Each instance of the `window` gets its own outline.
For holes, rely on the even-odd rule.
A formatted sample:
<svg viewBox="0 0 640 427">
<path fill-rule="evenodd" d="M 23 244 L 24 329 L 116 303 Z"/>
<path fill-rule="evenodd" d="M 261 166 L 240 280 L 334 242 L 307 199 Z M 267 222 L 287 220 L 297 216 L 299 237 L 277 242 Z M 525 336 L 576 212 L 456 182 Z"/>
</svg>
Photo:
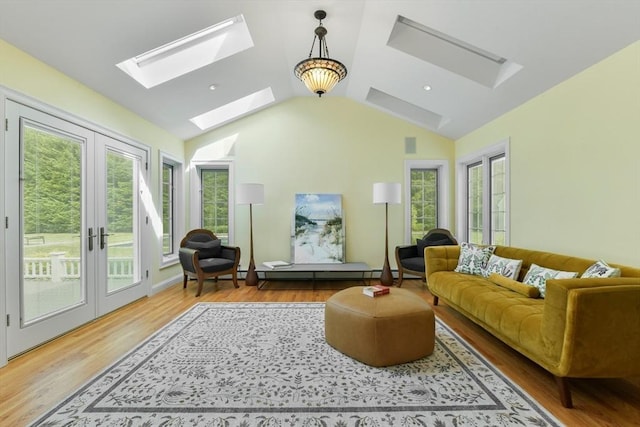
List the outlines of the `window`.
<svg viewBox="0 0 640 427">
<path fill-rule="evenodd" d="M 448 163 L 444 161 L 412 161 L 405 162 L 405 198 L 406 202 L 405 222 L 406 226 L 405 237 L 410 243 L 424 236 L 431 228 L 448 228 L 448 205 L 447 201 L 448 187 Z"/>
<path fill-rule="evenodd" d="M 480 244 L 490 244 L 507 245 L 509 241 L 508 228 L 508 141 L 495 145 L 458 161 L 458 206 L 462 207 L 458 215 L 459 223 L 458 234 L 463 241 Z"/>
<path fill-rule="evenodd" d="M 219 238 L 225 243 L 229 242 L 229 174 L 227 169 L 203 169 L 201 172 L 201 212 L 202 228 L 209 229 Z"/>
<path fill-rule="evenodd" d="M 177 257 L 181 234 L 181 211 L 178 207 L 183 204 L 178 201 L 181 200 L 182 178 L 182 163 L 164 153 L 160 153 L 161 172 L 160 181 L 162 237 L 162 264 L 165 265 L 177 261 Z"/>
</svg>

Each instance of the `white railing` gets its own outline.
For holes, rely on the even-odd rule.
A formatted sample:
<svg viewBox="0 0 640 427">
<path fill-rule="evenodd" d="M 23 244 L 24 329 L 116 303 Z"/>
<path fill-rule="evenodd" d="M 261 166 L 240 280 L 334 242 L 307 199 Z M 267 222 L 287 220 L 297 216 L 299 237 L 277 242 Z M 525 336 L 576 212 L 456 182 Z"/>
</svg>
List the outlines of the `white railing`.
<svg viewBox="0 0 640 427">
<path fill-rule="evenodd" d="M 65 254 L 61 252 L 53 252 L 46 258 L 24 258 L 23 275 L 24 279 L 35 279 L 57 281 L 61 281 L 67 279 L 79 279 L 81 272 L 81 265 L 80 258 L 69 258 L 64 256 Z M 113 278 L 126 278 L 133 277 L 134 273 L 134 264 L 132 258 L 122 257 L 112 257 L 108 259 L 108 277 Z"/>
</svg>

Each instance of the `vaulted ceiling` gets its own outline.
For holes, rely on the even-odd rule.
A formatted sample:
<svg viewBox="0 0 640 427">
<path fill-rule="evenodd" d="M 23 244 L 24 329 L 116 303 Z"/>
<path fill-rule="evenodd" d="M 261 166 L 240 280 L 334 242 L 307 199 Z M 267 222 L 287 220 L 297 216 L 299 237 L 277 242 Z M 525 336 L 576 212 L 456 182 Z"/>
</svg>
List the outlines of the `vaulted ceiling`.
<svg viewBox="0 0 640 427">
<path fill-rule="evenodd" d="M 108 0 L 0 0 L 0 38 L 185 140 L 206 132 L 189 119 L 270 87 L 274 101 L 250 112 L 251 105 L 238 118 L 296 96 L 314 97 L 293 74 L 294 66 L 309 55 L 317 21 L 312 14 L 320 8 L 328 12 L 323 24 L 328 31 L 327 40 L 330 56 L 346 65 L 349 75 L 326 96 L 344 96 L 404 119 L 455 140 L 632 43 L 640 39 L 640 1 L 632 0 L 328 0 L 324 1 Z M 253 46 L 189 73 L 147 89 L 124 73 L 115 64 L 240 14 L 248 29 Z"/>
</svg>

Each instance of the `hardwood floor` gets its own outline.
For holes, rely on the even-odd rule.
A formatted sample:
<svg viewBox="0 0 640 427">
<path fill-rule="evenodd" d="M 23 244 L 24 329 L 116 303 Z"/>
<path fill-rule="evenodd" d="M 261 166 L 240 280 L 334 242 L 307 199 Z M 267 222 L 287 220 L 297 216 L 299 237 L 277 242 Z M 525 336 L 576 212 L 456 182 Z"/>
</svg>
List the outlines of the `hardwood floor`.
<svg viewBox="0 0 640 427">
<path fill-rule="evenodd" d="M 144 298 L 14 359 L 0 371 L 0 426 L 24 426 L 68 395 L 92 377 L 111 364 L 141 341 L 197 302 L 323 302 L 339 289 L 361 283 L 357 282 L 318 282 L 314 291 L 310 282 L 271 282 L 262 290 L 242 285 L 235 290 L 229 280 L 217 283 L 207 282 L 201 297 L 195 299 L 195 283 L 191 283 L 187 290 L 183 290 L 181 284 L 177 284 L 149 298 Z M 570 380 L 575 408 L 568 409 L 561 407 L 554 379 L 550 374 L 517 353 L 442 303 L 434 308 L 435 314 L 562 422 L 569 426 L 640 426 L 640 378 L 595 380 Z M 405 280 L 402 285 L 431 302 L 431 296 L 420 280 Z"/>
</svg>

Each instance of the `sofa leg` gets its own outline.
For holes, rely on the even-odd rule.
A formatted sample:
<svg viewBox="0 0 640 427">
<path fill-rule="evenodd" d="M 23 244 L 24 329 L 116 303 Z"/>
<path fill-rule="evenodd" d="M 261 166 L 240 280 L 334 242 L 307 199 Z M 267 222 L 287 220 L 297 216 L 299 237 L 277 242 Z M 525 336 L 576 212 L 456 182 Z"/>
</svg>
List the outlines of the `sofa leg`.
<svg viewBox="0 0 640 427">
<path fill-rule="evenodd" d="M 433 305 L 436 306 L 437 306 L 439 301 L 439 297 L 438 297 L 434 295 L 433 298 Z"/>
<path fill-rule="evenodd" d="M 556 375 L 555 379 L 558 386 L 561 401 L 562 405 L 566 408 L 573 408 L 572 401 L 571 392 L 569 386 L 567 377 L 557 377 Z"/>
</svg>

